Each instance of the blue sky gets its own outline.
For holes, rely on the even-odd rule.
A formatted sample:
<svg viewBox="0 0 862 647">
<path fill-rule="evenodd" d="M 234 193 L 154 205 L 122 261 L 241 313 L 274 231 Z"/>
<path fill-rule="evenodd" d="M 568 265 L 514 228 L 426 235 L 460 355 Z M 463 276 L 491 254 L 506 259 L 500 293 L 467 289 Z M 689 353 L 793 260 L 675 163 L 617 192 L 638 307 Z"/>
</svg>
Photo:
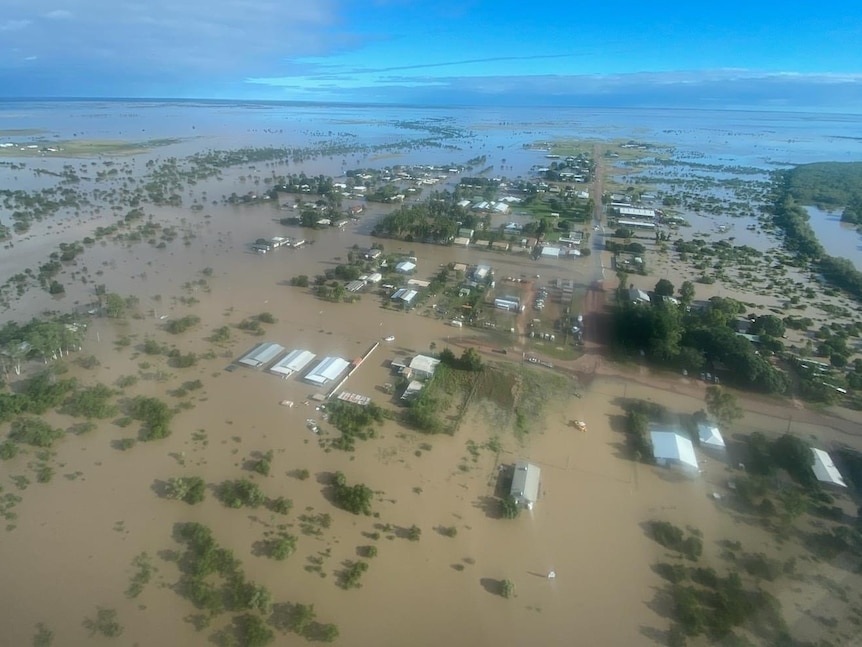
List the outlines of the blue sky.
<svg viewBox="0 0 862 647">
<path fill-rule="evenodd" d="M 539 3 L 475 0 L 80 0 L 4 0 L 0 22 L 0 97 L 155 97 L 490 105 L 652 106 L 805 109 L 862 112 L 862 3 L 852 1 L 748 0 L 665 2 Z"/>
</svg>

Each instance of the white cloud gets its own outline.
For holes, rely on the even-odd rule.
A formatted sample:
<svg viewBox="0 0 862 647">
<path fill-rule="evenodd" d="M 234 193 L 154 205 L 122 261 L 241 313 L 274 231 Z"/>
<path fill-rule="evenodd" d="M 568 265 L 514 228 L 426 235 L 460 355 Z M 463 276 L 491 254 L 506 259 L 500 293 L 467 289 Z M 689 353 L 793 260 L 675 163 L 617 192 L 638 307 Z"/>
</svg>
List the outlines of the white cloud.
<svg viewBox="0 0 862 647">
<path fill-rule="evenodd" d="M 73 14 L 69 11 L 60 9 L 47 12 L 47 13 L 43 15 L 47 18 L 55 20 L 63 20 L 72 18 Z"/>
<path fill-rule="evenodd" d="M 11 32 L 23 30 L 33 23 L 32 21 L 24 19 L 19 19 L 17 20 L 7 20 L 3 22 L 0 22 L 0 31 L 4 31 Z"/>
</svg>

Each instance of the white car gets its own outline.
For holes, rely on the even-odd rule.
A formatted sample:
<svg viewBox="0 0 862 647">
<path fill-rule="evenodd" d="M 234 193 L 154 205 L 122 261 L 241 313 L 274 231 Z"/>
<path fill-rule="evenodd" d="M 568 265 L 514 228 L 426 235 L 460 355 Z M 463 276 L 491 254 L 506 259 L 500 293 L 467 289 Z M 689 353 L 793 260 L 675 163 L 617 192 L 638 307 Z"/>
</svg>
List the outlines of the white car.
<svg viewBox="0 0 862 647">
<path fill-rule="evenodd" d="M 389 342 L 391 342 L 395 340 L 395 337 L 392 335 L 390 335 L 386 337 L 385 336 L 384 341 Z"/>
</svg>

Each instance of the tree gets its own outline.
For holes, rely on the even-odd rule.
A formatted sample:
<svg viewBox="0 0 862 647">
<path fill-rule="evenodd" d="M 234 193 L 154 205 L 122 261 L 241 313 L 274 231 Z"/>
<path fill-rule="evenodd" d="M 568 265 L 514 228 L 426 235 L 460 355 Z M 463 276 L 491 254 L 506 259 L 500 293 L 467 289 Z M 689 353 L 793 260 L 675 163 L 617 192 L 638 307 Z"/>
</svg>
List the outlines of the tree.
<svg viewBox="0 0 862 647">
<path fill-rule="evenodd" d="M 723 426 L 728 427 L 736 420 L 742 417 L 743 412 L 738 403 L 735 395 L 717 386 L 709 386 L 707 390 L 705 399 L 708 412 Z"/>
<path fill-rule="evenodd" d="M 465 349 L 459 361 L 460 365 L 464 370 L 476 372 L 482 370 L 483 364 L 481 357 L 476 349 L 472 348 Z"/>
<path fill-rule="evenodd" d="M 784 321 L 780 318 L 774 315 L 763 315 L 756 318 L 750 327 L 749 332 L 753 334 L 765 335 L 770 337 L 779 338 L 783 337 L 786 329 Z"/>
<path fill-rule="evenodd" d="M 500 595 L 505 598 L 510 598 L 514 596 L 515 586 L 511 580 L 505 579 L 500 582 Z"/>
<path fill-rule="evenodd" d="M 695 296 L 695 289 L 694 284 L 690 281 L 687 280 L 682 283 L 680 290 L 680 295 L 682 304 L 686 306 L 690 305 L 693 301 Z"/>
<path fill-rule="evenodd" d="M 513 497 L 509 496 L 501 500 L 501 513 L 504 518 L 511 519 L 517 518 L 520 513 L 520 507 L 517 501 Z"/>
<path fill-rule="evenodd" d="M 675 288 L 672 282 L 667 279 L 663 278 L 656 283 L 654 290 L 655 294 L 661 296 L 672 297 L 675 292 Z"/>
<path fill-rule="evenodd" d="M 784 434 L 773 442 L 770 449 L 770 453 L 775 463 L 784 470 L 798 483 L 805 486 L 812 486 L 815 482 L 812 466 L 814 462 L 814 456 L 809 445 L 798 437 L 791 434 Z"/>
<path fill-rule="evenodd" d="M 125 300 L 118 294 L 114 293 L 108 293 L 105 298 L 106 315 L 111 318 L 119 318 L 123 316 L 126 306 Z"/>
</svg>

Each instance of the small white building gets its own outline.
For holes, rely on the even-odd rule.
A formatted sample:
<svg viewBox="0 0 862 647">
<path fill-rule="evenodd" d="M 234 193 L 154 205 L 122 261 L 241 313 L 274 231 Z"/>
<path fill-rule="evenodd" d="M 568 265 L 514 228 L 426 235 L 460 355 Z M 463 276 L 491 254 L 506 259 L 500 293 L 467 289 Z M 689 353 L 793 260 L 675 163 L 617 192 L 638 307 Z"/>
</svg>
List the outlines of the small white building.
<svg viewBox="0 0 862 647">
<path fill-rule="evenodd" d="M 825 484 L 846 489 L 847 486 L 842 475 L 834 464 L 830 456 L 826 451 L 814 448 L 811 448 L 814 458 L 812 469 L 818 481 Z"/>
<path fill-rule="evenodd" d="M 410 361 L 409 366 L 413 375 L 425 379 L 430 379 L 433 375 L 437 367 L 440 363 L 439 359 L 423 355 L 417 355 Z"/>
<path fill-rule="evenodd" d="M 715 424 L 702 422 L 697 425 L 699 441 L 702 448 L 723 451 L 726 449 L 724 441 L 719 429 Z"/>
<path fill-rule="evenodd" d="M 629 297 L 629 301 L 636 304 L 641 303 L 646 304 L 650 304 L 651 302 L 650 298 L 647 292 L 636 288 L 633 288 L 628 291 Z"/>
<path fill-rule="evenodd" d="M 540 467 L 523 460 L 519 460 L 515 465 L 512 485 L 510 489 L 510 495 L 518 505 L 531 509 L 538 499 L 540 490 Z"/>
<path fill-rule="evenodd" d="M 409 273 L 414 272 L 417 267 L 415 263 L 411 261 L 407 260 L 398 263 L 395 268 L 397 272 L 402 273 Z"/>
<path fill-rule="evenodd" d="M 690 474 L 698 474 L 698 463 L 692 441 L 687 437 L 673 431 L 654 430 L 649 433 L 653 447 L 653 453 L 657 464 L 662 466 L 677 467 Z"/>
<path fill-rule="evenodd" d="M 404 304 L 410 304 L 415 298 L 418 294 L 417 290 L 405 288 L 398 289 L 392 296 L 391 300 L 395 301 L 399 301 Z"/>
<path fill-rule="evenodd" d="M 544 246 L 541 251 L 541 256 L 544 258 L 559 258 L 561 252 L 560 248 L 548 246 Z"/>
</svg>

